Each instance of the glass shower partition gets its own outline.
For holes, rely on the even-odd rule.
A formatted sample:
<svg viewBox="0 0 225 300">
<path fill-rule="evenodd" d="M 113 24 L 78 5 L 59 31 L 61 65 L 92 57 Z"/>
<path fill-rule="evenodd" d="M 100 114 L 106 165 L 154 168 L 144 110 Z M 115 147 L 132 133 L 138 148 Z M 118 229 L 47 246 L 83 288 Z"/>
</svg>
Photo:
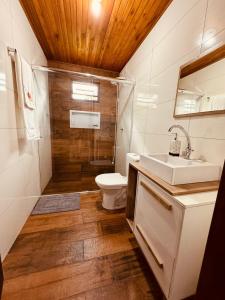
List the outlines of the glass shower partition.
<svg viewBox="0 0 225 300">
<path fill-rule="evenodd" d="M 95 183 L 95 178 L 98 174 L 114 172 L 115 152 L 115 135 L 117 104 L 117 84 L 113 83 L 108 80 L 97 79 L 90 77 L 60 73 L 49 73 L 49 89 L 51 120 L 52 157 L 53 175 L 49 187 L 57 186 L 58 192 L 69 191 L 77 191 L 94 190 L 99 189 Z"/>
</svg>

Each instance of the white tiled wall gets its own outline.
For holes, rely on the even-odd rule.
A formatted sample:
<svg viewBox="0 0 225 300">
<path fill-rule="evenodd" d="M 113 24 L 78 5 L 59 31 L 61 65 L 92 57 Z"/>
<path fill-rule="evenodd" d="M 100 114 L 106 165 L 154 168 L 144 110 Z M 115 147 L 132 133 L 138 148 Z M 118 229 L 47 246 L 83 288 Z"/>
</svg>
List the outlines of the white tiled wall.
<svg viewBox="0 0 225 300">
<path fill-rule="evenodd" d="M 48 91 L 48 79 L 46 75 L 36 72 L 35 75 L 36 79 L 37 109 L 42 138 L 39 142 L 35 141 L 30 142 L 18 140 L 19 131 L 23 129 L 18 126 L 18 113 L 16 96 L 14 97 L 14 91 L 12 75 L 11 60 L 7 53 L 7 46 L 16 48 L 20 53 L 29 63 L 42 65 L 46 64 L 46 59 L 18 1 L 16 0 L 0 0 L 0 253 L 3 259 L 12 245 L 36 202 L 41 192 L 51 177 L 51 153 L 50 130 L 49 114 Z"/>
<path fill-rule="evenodd" d="M 173 124 L 181 124 L 190 134 L 194 151 L 191 157 L 195 158 L 202 157 L 209 161 L 223 165 L 225 157 L 225 115 L 217 115 L 179 119 L 173 119 L 173 112 L 180 66 L 194 59 L 198 58 L 203 51 L 209 51 L 214 47 L 223 44 L 225 40 L 224 0 L 174 0 L 151 32 L 121 72 L 122 76 L 136 80 L 135 92 L 130 96 L 129 101 L 124 96 L 129 87 L 120 87 L 119 104 L 119 117 L 117 137 L 117 153 L 116 168 L 118 172 L 125 173 L 125 155 L 127 151 L 140 153 L 168 152 L 171 137 L 168 133 L 168 128 Z M 139 97 L 146 93 L 151 98 L 152 103 L 143 103 Z M 122 108 L 126 101 L 126 109 Z M 180 136 L 184 144 L 183 136 Z"/>
</svg>

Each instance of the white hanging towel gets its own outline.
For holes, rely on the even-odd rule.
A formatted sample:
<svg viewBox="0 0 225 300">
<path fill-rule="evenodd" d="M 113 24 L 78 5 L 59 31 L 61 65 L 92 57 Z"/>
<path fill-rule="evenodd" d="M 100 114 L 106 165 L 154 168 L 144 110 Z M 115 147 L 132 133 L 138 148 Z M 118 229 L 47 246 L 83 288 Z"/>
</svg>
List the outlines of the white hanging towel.
<svg viewBox="0 0 225 300">
<path fill-rule="evenodd" d="M 16 52 L 15 57 L 16 75 L 17 87 L 19 107 L 20 107 L 22 114 L 25 131 L 25 135 L 27 140 L 35 140 L 40 139 L 40 131 L 37 124 L 36 107 L 35 99 L 34 86 L 33 74 L 31 66 L 21 57 L 17 51 Z"/>
</svg>

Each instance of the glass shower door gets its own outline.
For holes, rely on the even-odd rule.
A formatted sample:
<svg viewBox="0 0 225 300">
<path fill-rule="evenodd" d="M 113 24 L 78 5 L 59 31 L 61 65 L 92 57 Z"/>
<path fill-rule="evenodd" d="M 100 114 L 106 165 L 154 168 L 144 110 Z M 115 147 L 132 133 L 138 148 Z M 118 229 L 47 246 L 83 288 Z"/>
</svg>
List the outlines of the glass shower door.
<svg viewBox="0 0 225 300">
<path fill-rule="evenodd" d="M 114 172 L 115 127 L 116 125 L 117 89 L 116 85 L 107 80 L 100 80 L 82 76 L 55 73 L 49 75 L 50 93 L 51 121 L 52 143 L 53 175 L 52 180 L 60 186 L 66 186 L 69 190 L 77 191 L 94 190 L 99 189 L 95 183 L 95 178 L 98 174 Z"/>
</svg>

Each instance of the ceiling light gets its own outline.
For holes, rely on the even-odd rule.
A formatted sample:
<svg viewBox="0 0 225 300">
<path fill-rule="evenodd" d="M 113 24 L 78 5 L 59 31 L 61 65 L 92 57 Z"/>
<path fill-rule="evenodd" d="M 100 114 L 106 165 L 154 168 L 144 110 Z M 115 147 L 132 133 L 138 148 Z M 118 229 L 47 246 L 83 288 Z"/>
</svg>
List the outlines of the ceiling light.
<svg viewBox="0 0 225 300">
<path fill-rule="evenodd" d="M 206 31 L 203 37 L 203 42 L 202 40 L 203 46 L 207 48 L 212 46 L 214 45 L 216 41 L 216 37 L 215 36 L 216 32 L 215 29 L 210 29 Z"/>
<path fill-rule="evenodd" d="M 100 15 L 102 6 L 101 0 L 92 0 L 92 11 L 94 15 L 94 16 L 98 17 Z"/>
</svg>

